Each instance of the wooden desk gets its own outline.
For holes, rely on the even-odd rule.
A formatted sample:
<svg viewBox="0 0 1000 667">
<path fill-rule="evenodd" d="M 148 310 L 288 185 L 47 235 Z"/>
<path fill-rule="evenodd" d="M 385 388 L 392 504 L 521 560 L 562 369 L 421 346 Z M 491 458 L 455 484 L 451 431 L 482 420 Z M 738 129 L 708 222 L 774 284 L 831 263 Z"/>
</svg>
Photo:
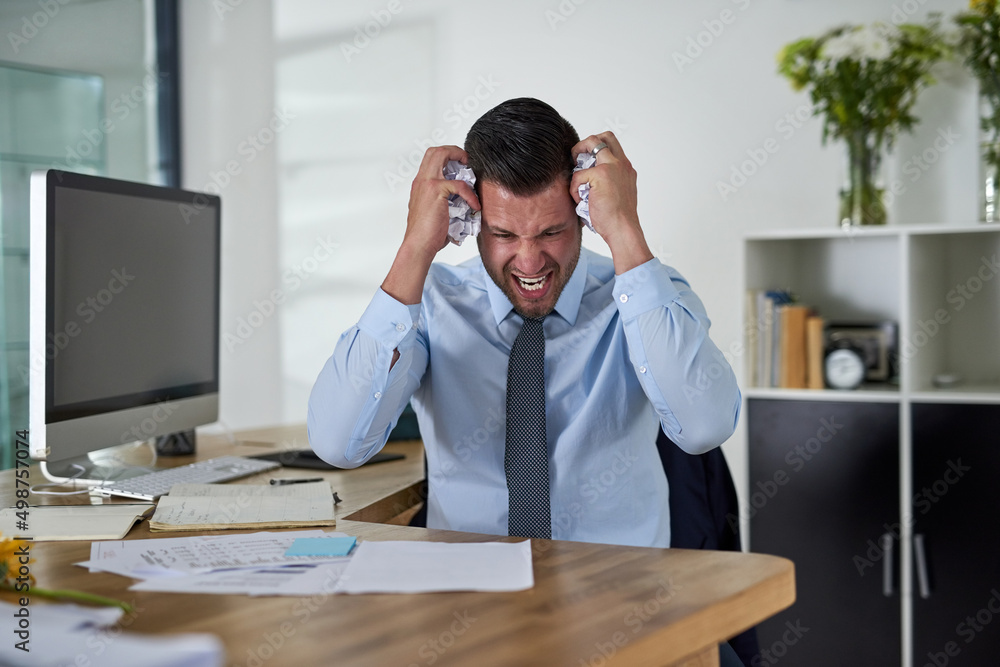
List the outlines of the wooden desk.
<svg viewBox="0 0 1000 667">
<path fill-rule="evenodd" d="M 210 632 L 217 634 L 227 647 L 227 665 L 563 665 L 595 667 L 608 663 L 631 665 L 718 665 L 718 643 L 793 604 L 794 575 L 792 562 L 767 555 L 640 548 L 542 540 L 533 542 L 535 588 L 519 593 L 462 593 L 407 595 L 316 596 L 311 598 L 253 598 L 239 596 L 129 592 L 130 579 L 106 573 L 89 573 L 71 564 L 88 558 L 90 542 L 40 543 L 31 546 L 32 572 L 41 587 L 76 589 L 113 596 L 133 603 L 138 611 L 123 623 L 129 630 L 147 633 Z M 357 518 L 383 520 L 402 515 L 419 500 L 423 466 L 419 443 L 390 444 L 391 450 L 407 452 L 407 459 L 354 470 L 325 473 L 341 498 L 336 529 L 363 539 L 423 540 L 455 542 L 517 541 L 511 538 L 372 523 Z M 240 433 L 242 441 L 270 444 L 236 446 L 236 454 L 254 454 L 280 447 L 302 447 L 306 444 L 304 428 L 286 428 Z M 198 456 L 208 457 L 234 451 L 231 443 L 199 442 Z M 7 505 L 13 504 L 13 472 L 0 472 L 0 496 Z M 151 537 L 145 523 L 132 530 L 129 539 Z M 287 469 L 263 476 L 299 476 L 302 471 Z M 41 472 L 32 468 L 31 482 L 41 483 Z M 48 497 L 33 497 L 33 504 L 52 503 Z"/>
</svg>

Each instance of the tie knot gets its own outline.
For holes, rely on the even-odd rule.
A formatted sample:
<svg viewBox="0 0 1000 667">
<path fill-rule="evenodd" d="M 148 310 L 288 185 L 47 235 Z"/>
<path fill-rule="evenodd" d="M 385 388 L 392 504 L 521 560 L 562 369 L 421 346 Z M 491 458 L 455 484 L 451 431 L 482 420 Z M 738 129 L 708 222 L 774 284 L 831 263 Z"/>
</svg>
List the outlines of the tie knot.
<svg viewBox="0 0 1000 667">
<path fill-rule="evenodd" d="M 522 326 L 516 338 L 515 344 L 519 341 L 525 342 L 529 341 L 533 341 L 537 344 L 544 344 L 544 331 L 542 326 L 544 318 L 536 318 L 524 317 Z"/>
</svg>

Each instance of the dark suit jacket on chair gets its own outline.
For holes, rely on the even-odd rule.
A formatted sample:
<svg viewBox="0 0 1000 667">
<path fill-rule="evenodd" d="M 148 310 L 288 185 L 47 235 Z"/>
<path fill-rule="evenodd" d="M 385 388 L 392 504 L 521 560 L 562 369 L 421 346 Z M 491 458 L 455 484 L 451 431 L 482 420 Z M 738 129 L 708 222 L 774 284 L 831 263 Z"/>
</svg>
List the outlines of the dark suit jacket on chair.
<svg viewBox="0 0 1000 667">
<path fill-rule="evenodd" d="M 683 451 L 661 431 L 657 438 L 657 446 L 670 487 L 669 495 L 671 522 L 671 547 L 678 548 L 741 551 L 738 500 L 732 477 L 721 448 L 714 449 L 702 455 L 692 455 Z M 730 639 L 729 643 L 744 664 L 749 666 L 753 657 L 759 653 L 756 630 L 752 628 Z"/>
</svg>

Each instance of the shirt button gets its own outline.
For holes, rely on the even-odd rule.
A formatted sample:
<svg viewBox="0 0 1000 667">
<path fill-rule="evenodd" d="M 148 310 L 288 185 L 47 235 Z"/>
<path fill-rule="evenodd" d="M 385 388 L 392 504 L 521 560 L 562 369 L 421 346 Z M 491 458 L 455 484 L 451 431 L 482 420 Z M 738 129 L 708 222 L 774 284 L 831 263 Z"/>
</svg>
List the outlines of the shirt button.
<svg viewBox="0 0 1000 667">
<path fill-rule="evenodd" d="M 640 373 L 644 374 L 647 372 L 647 368 L 644 366 L 640 366 L 638 369 Z"/>
<path fill-rule="evenodd" d="M 407 327 L 402 323 L 397 323 L 396 328 L 397 332 L 402 332 L 406 330 Z"/>
<path fill-rule="evenodd" d="M 374 398 L 376 399 L 380 399 L 382 395 L 382 393 L 377 391 L 377 392 L 374 393 Z"/>
<path fill-rule="evenodd" d="M 628 297 L 625 293 L 621 294 L 619 298 L 622 303 L 626 303 L 628 301 Z"/>
</svg>

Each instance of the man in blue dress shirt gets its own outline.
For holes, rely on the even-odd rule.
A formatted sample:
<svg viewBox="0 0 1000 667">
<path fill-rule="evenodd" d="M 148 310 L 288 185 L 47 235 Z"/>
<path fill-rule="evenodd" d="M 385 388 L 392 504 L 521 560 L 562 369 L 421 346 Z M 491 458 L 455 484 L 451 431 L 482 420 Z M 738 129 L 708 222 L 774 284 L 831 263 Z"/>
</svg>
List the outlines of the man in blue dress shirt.
<svg viewBox="0 0 1000 667">
<path fill-rule="evenodd" d="M 544 317 L 545 408 L 552 538 L 640 546 L 670 546 L 668 484 L 654 444 L 660 427 L 686 452 L 703 453 L 723 443 L 735 430 L 741 399 L 732 369 L 708 335 L 710 323 L 703 305 L 682 275 L 652 257 L 636 211 L 636 174 L 613 133 L 606 132 L 580 140 L 574 128 L 545 102 L 523 98 L 504 102 L 475 122 L 464 145 L 428 148 L 413 183 L 405 235 L 389 273 L 356 326 L 344 333 L 316 382 L 308 405 L 309 443 L 321 458 L 345 469 L 360 465 L 381 449 L 405 405 L 412 399 L 426 451 L 429 478 L 428 527 L 504 535 L 508 532 L 508 489 L 505 471 L 505 402 L 509 354 L 524 318 Z M 483 215 L 478 257 L 455 267 L 432 262 L 448 241 L 448 196 L 456 193 Z M 583 224 L 575 212 L 581 183 L 590 182 L 589 207 L 594 230 L 608 243 L 611 259 L 581 248 Z M 441 172 L 450 159 L 469 164 L 478 178 L 475 190 L 461 180 L 446 180 Z M 573 174 L 576 155 L 596 149 L 596 166 Z"/>
</svg>

